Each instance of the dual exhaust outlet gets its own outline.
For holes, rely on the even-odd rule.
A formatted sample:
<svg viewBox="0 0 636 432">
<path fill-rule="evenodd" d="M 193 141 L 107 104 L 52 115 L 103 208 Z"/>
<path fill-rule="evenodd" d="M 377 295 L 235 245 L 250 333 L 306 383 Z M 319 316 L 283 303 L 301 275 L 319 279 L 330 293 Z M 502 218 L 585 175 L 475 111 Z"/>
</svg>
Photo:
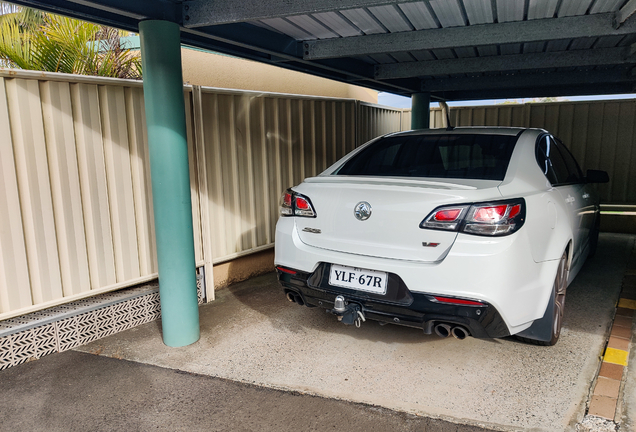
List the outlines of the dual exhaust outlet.
<svg viewBox="0 0 636 432">
<path fill-rule="evenodd" d="M 354 304 L 346 305 L 344 297 L 338 295 L 334 303 L 334 309 L 327 311 L 337 315 L 340 321 L 346 324 L 355 324 L 358 328 L 360 325 L 360 320 L 365 321 L 364 314 L 360 312 L 360 307 Z M 435 334 L 442 338 L 446 338 L 452 336 L 459 340 L 462 340 L 469 336 L 469 332 L 465 327 L 458 325 L 454 325 L 443 323 L 437 323 L 434 328 Z M 302 306 L 305 304 L 301 295 L 292 291 L 287 291 L 286 296 L 289 301 Z"/>
<path fill-rule="evenodd" d="M 469 334 L 468 330 L 462 326 L 452 326 L 448 324 L 442 323 L 438 323 L 434 328 L 435 334 L 442 338 L 448 337 L 452 335 L 454 337 L 459 340 L 465 339 Z"/>
<path fill-rule="evenodd" d="M 291 302 L 296 303 L 301 306 L 303 306 L 304 302 L 301 296 L 298 294 L 291 291 L 288 291 L 286 294 L 287 299 Z"/>
</svg>

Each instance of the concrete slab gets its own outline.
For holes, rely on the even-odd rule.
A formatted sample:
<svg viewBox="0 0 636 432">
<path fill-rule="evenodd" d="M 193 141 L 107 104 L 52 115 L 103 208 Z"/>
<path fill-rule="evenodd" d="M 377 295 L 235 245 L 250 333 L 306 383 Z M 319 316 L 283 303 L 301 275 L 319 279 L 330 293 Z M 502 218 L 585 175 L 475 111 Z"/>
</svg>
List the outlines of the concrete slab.
<svg viewBox="0 0 636 432">
<path fill-rule="evenodd" d="M 78 352 L 67 351 L 14 367 L 0 372 L 0 430 L 15 432 L 83 432 L 90 431 L 111 432 L 182 431 L 283 432 L 340 430 L 349 432 L 422 431 L 451 432 L 486 432 L 486 429 L 446 422 L 370 406 L 275 390 L 133 362 Z"/>
<path fill-rule="evenodd" d="M 252 279 L 218 292 L 216 301 L 200 308 L 202 339 L 191 346 L 171 349 L 163 345 L 158 321 L 141 326 L 82 347 L 83 351 L 268 387 L 366 403 L 415 414 L 448 419 L 457 422 L 495 426 L 508 429 L 569 430 L 583 418 L 592 380 L 597 370 L 620 289 L 627 258 L 634 243 L 634 236 L 603 235 L 595 258 L 589 261 L 568 291 L 563 329 L 560 342 L 554 347 L 541 347 L 520 343 L 513 339 L 481 340 L 470 338 L 463 341 L 427 336 L 416 329 L 367 322 L 359 329 L 342 325 L 323 310 L 300 307 L 286 301 L 273 274 Z"/>
</svg>

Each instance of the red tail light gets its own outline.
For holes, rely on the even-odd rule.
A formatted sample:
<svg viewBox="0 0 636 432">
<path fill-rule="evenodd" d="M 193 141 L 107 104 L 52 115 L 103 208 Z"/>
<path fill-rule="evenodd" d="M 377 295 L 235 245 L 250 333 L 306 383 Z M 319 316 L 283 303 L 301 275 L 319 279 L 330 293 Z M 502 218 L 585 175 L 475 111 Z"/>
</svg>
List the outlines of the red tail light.
<svg viewBox="0 0 636 432">
<path fill-rule="evenodd" d="M 296 208 L 300 210 L 309 210 L 311 207 L 307 200 L 301 197 L 296 197 Z"/>
<path fill-rule="evenodd" d="M 521 199 L 510 200 L 488 203 L 481 203 L 438 207 L 425 218 L 420 225 L 420 228 L 453 231 L 458 231 L 470 234 L 489 236 L 498 236 L 511 234 L 517 231 L 525 222 L 525 200 Z"/>
<path fill-rule="evenodd" d="M 451 222 L 457 220 L 461 214 L 463 208 L 459 208 L 455 209 L 449 209 L 441 210 L 435 213 L 433 217 L 436 221 Z"/>
<path fill-rule="evenodd" d="M 280 207 L 280 215 L 283 216 L 317 217 L 310 199 L 303 195 L 297 193 L 290 189 L 288 189 L 281 198 Z"/>
<path fill-rule="evenodd" d="M 293 214 L 292 201 L 292 195 L 290 191 L 289 190 L 285 192 L 281 198 L 280 208 L 280 212 L 281 216 L 292 216 Z"/>
<path fill-rule="evenodd" d="M 504 216 L 506 212 L 508 205 L 500 205 L 497 206 L 477 208 L 474 213 L 473 218 L 474 221 L 480 222 L 495 223 L 500 221 Z"/>
</svg>

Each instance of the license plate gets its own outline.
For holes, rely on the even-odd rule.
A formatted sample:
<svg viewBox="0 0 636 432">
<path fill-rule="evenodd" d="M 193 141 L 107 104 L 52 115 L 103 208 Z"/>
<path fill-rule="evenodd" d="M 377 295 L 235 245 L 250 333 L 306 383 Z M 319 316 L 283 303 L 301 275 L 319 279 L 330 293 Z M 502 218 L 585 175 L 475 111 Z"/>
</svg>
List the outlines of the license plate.
<svg viewBox="0 0 636 432">
<path fill-rule="evenodd" d="M 332 263 L 329 278 L 329 284 L 335 286 L 380 294 L 386 294 L 387 281 L 388 277 L 386 272 L 381 272 L 372 270 L 362 269 L 333 264 Z"/>
</svg>

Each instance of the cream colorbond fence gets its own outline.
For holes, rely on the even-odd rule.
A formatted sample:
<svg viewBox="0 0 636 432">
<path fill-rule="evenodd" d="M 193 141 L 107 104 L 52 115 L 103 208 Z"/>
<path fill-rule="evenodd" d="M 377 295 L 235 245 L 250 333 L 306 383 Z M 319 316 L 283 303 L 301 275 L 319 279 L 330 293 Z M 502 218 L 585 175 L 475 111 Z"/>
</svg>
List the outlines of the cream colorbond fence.
<svg viewBox="0 0 636 432">
<path fill-rule="evenodd" d="M 157 274 L 150 179 L 142 87 L 141 82 L 0 69 L 0 320 L 155 279 Z M 410 112 L 350 100 L 224 90 L 186 86 L 185 91 L 196 265 L 205 266 L 209 300 L 213 298 L 212 265 L 273 246 L 279 196 L 286 188 L 322 171 L 343 155 L 377 135 L 409 128 Z M 560 136 L 586 168 L 608 169 L 613 182 L 601 186 L 604 203 L 636 203 L 636 177 L 628 174 L 636 165 L 634 146 L 635 100 L 611 102 L 509 105 L 451 109 L 451 118 L 457 125 L 498 125 L 544 127 Z M 431 127 L 443 127 L 441 110 L 431 111 Z"/>
<path fill-rule="evenodd" d="M 1 70 L 0 83 L 0 320 L 62 303 L 140 283 L 157 277 L 149 165 L 148 163 L 142 88 L 140 82 Z M 198 227 L 198 186 L 192 182 L 194 225 Z M 199 229 L 196 236 L 197 261 L 203 260 Z M 189 126 L 189 139 L 193 130 Z"/>
<path fill-rule="evenodd" d="M 451 108 L 451 119 L 453 124 L 459 126 L 514 126 L 544 128 L 560 138 L 572 152 L 584 169 L 598 169 L 609 171 L 611 183 L 598 185 L 602 203 L 611 204 L 636 204 L 636 157 L 636 100 L 625 100 L 580 102 L 568 102 L 515 105 L 497 105 L 490 107 Z"/>
<path fill-rule="evenodd" d="M 0 320 L 144 282 L 157 277 L 150 177 L 142 86 L 141 82 L 0 69 Z M 355 147 L 360 141 L 357 117 L 361 108 L 358 101 L 185 87 L 185 92 L 196 262 L 206 266 L 207 287 L 212 287 L 212 265 L 273 246 L 279 196 L 286 188 L 320 172 Z M 374 130 L 379 134 L 400 129 L 393 118 Z M 377 108 L 389 120 L 391 110 Z M 368 113 L 375 108 L 365 104 Z"/>
<path fill-rule="evenodd" d="M 196 147 L 198 166 L 204 246 L 208 262 L 216 263 L 269 247 L 273 244 L 275 223 L 278 217 L 278 200 L 285 189 L 299 183 L 306 177 L 316 175 L 355 147 L 356 138 L 355 119 L 355 101 L 347 100 L 296 97 L 284 95 L 226 91 L 194 87 L 194 116 L 197 121 Z"/>
</svg>

